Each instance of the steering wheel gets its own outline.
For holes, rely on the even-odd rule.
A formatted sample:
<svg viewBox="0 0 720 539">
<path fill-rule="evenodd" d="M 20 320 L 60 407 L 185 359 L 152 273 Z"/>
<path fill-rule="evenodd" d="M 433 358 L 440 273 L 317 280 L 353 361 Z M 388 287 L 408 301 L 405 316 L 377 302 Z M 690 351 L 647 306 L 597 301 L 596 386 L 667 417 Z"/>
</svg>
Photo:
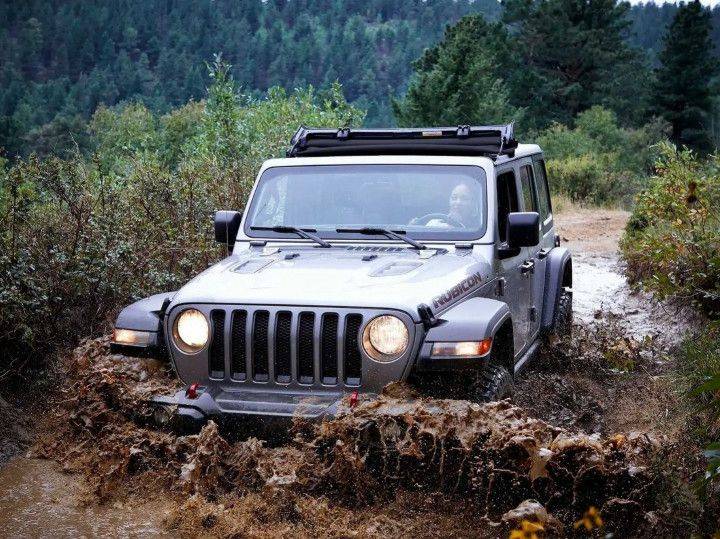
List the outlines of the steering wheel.
<svg viewBox="0 0 720 539">
<path fill-rule="evenodd" d="M 455 228 L 465 228 L 463 224 L 453 218 L 449 214 L 435 213 L 430 213 L 417 218 L 412 219 L 409 224 L 414 225 L 427 225 L 428 222 L 434 219 L 439 219 L 447 223 Z"/>
</svg>

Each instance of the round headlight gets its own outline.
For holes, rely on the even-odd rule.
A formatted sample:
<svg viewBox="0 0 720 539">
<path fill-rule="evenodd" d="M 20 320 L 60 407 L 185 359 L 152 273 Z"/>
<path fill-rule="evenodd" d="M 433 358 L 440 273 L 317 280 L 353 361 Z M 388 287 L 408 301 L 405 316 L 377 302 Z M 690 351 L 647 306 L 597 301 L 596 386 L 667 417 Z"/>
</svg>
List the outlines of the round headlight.
<svg viewBox="0 0 720 539">
<path fill-rule="evenodd" d="M 363 335 L 363 346 L 368 355 L 377 361 L 386 362 L 395 360 L 404 353 L 407 348 L 409 340 L 409 333 L 407 327 L 399 318 L 389 315 L 382 315 L 372 320 L 365 328 Z"/>
<path fill-rule="evenodd" d="M 184 352 L 189 353 L 195 353 L 203 349 L 207 343 L 209 338 L 209 325 L 206 318 L 203 313 L 195 309 L 187 309 L 180 314 L 175 320 L 173 328 L 173 337 L 178 348 Z"/>
</svg>

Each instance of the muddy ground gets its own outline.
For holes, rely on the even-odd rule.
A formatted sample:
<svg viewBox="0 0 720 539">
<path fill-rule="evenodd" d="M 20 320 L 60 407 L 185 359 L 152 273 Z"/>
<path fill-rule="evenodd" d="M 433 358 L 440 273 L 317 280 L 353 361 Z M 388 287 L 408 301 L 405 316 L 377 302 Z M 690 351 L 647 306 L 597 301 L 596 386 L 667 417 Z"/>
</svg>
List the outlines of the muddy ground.
<svg viewBox="0 0 720 539">
<path fill-rule="evenodd" d="M 362 400 L 355 409 L 343 408 L 337 419 L 320 424 L 297 423 L 283 436 L 261 430 L 233 435 L 211 423 L 198 435 L 185 436 L 154 426 L 143 400 L 175 383 L 166 366 L 152 361 L 126 359 L 108 354 L 106 338 L 85 342 L 58 368 L 58 392 L 31 424 L 22 427 L 12 443 L 29 448 L 0 469 L 0 530 L 10 537 L 75 536 L 426 536 L 447 535 L 485 537 L 506 536 L 513 529 L 541 526 L 545 534 L 688 535 L 700 518 L 711 526 L 716 514 L 702 514 L 689 486 L 701 469 L 700 451 L 686 439 L 692 417 L 682 406 L 673 386 L 673 346 L 699 322 L 691 313 L 630 290 L 623 278 L 616 245 L 628 215 L 621 211 L 573 210 L 556 217 L 560 235 L 573 252 L 575 321 L 573 341 L 547 348 L 542 358 L 523 374 L 512 402 L 477 405 L 461 401 L 420 399 L 408 388 L 394 387 L 378 400 Z"/>
</svg>

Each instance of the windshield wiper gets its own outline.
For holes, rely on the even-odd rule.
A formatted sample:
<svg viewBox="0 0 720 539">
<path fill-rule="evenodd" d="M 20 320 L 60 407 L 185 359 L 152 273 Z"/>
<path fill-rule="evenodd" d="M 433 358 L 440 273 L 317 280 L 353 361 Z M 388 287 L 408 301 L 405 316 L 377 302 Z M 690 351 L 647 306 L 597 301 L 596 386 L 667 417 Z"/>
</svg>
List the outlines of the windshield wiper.
<svg viewBox="0 0 720 539">
<path fill-rule="evenodd" d="M 397 230 L 395 231 L 387 229 L 374 227 L 363 227 L 361 228 L 340 228 L 336 229 L 336 232 L 341 233 L 356 233 L 370 235 L 384 235 L 390 238 L 402 241 L 409 244 L 414 248 L 420 250 L 426 249 L 426 246 L 406 236 L 400 234 L 406 234 L 406 231 L 402 230 Z"/>
<path fill-rule="evenodd" d="M 250 230 L 270 231 L 278 233 L 294 233 L 303 238 L 308 239 L 317 243 L 324 248 L 330 248 L 332 245 L 318 236 L 311 232 L 317 232 L 317 229 L 307 228 L 299 228 L 291 226 L 251 226 Z"/>
</svg>

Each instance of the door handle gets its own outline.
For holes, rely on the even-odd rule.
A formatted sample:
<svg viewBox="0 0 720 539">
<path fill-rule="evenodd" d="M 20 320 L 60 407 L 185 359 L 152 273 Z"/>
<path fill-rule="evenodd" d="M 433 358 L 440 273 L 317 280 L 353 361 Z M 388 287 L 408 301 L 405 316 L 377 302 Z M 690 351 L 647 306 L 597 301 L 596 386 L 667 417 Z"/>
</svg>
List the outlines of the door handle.
<svg viewBox="0 0 720 539">
<path fill-rule="evenodd" d="M 525 274 L 529 272 L 534 272 L 535 263 L 534 260 L 528 260 L 519 266 L 522 274 Z"/>
</svg>

